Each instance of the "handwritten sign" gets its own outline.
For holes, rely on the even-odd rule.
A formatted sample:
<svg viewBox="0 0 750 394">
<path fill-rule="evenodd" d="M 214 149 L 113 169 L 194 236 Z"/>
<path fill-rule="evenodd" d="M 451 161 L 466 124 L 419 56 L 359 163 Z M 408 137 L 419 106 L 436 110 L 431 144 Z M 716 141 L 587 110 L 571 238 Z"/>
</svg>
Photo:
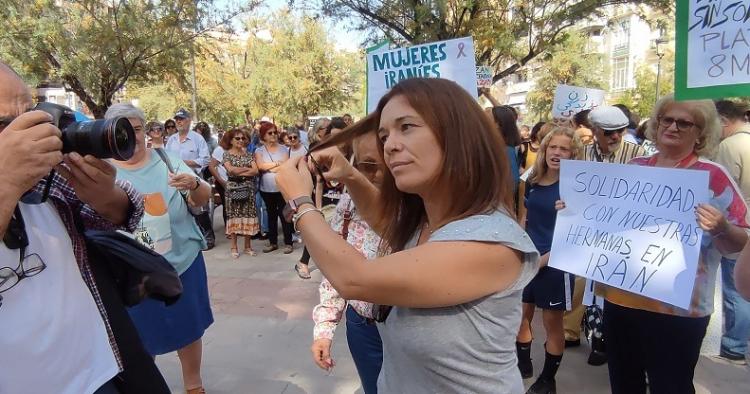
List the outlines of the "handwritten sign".
<svg viewBox="0 0 750 394">
<path fill-rule="evenodd" d="M 477 87 L 482 88 L 488 88 L 492 86 L 492 82 L 493 76 L 492 68 L 488 66 L 477 66 L 476 70 L 477 78 Z"/>
<path fill-rule="evenodd" d="M 372 112 L 376 107 L 380 99 L 395 85 L 403 79 L 419 77 L 428 78 L 442 78 L 451 80 L 457 83 L 469 92 L 473 97 L 477 97 L 477 79 L 473 40 L 469 37 L 431 43 L 410 47 L 374 51 L 367 54 L 367 98 L 368 112 Z"/>
<path fill-rule="evenodd" d="M 601 105 L 604 101 L 605 92 L 603 90 L 578 87 L 566 85 L 558 85 L 555 91 L 552 114 L 554 118 L 571 118 L 577 113 L 584 110 L 592 109 Z"/>
<path fill-rule="evenodd" d="M 567 207 L 558 213 L 550 256 L 550 266 L 612 286 L 687 309 L 689 305 L 695 280 L 702 235 L 702 231 L 696 222 L 693 210 L 696 205 L 709 201 L 708 172 L 702 171 L 566 160 L 561 163 L 560 194 Z"/>
<path fill-rule="evenodd" d="M 746 96 L 750 85 L 750 18 L 750 0 L 725 1 L 686 0 L 677 2 L 675 93 L 677 99 L 692 99 Z"/>
</svg>

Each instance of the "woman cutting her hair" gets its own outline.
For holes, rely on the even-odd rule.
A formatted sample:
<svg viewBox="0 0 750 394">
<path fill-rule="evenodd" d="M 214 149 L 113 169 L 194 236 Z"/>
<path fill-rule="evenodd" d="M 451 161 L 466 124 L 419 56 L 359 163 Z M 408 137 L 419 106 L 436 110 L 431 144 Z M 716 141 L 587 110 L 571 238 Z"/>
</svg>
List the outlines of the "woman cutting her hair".
<svg viewBox="0 0 750 394">
<path fill-rule="evenodd" d="M 324 178 L 345 183 L 362 217 L 383 237 L 380 256 L 370 263 L 332 230 L 308 199 L 313 187 L 307 163 L 301 158 L 285 163 L 276 174 L 278 187 L 295 212 L 294 221 L 319 267 L 343 298 L 367 301 L 379 305 L 374 316 L 383 342 L 383 365 L 377 384 L 379 393 L 469 392 L 474 393 L 521 393 L 523 388 L 515 354 L 515 336 L 521 320 L 521 291 L 537 271 L 538 251 L 513 218 L 513 197 L 509 188 L 498 188 L 511 175 L 505 149 L 496 127 L 471 96 L 456 84 L 447 80 L 414 78 L 400 82 L 380 102 L 374 114 L 328 140 L 312 155 Z M 376 129 L 386 168 L 382 190 L 377 189 L 352 167 L 336 146 Z"/>
</svg>

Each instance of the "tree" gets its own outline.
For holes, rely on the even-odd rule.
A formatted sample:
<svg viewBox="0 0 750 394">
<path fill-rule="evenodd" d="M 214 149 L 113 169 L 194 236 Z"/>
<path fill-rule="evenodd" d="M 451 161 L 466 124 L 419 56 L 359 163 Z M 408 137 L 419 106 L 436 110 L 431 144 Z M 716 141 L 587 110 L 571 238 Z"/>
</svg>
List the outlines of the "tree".
<svg viewBox="0 0 750 394">
<path fill-rule="evenodd" d="M 199 95 L 198 106 L 204 121 L 224 126 L 243 124 L 247 113 L 254 118 L 270 116 L 279 123 L 290 124 L 302 117 L 323 113 L 342 113 L 346 111 L 356 116 L 363 113 L 364 62 L 362 53 L 338 52 L 319 21 L 303 16 L 295 16 L 287 10 L 281 10 L 268 19 L 251 19 L 245 22 L 250 35 L 244 39 L 229 35 L 199 42 L 203 50 L 196 62 Z M 128 87 L 128 98 L 137 99 L 148 115 L 160 119 L 170 116 L 189 99 L 187 91 L 174 79 L 156 85 L 146 84 Z M 268 34 L 254 34 L 261 31 Z"/>
<path fill-rule="evenodd" d="M 550 49 L 550 54 L 540 63 L 540 70 L 544 70 L 536 81 L 534 88 L 528 94 L 526 100 L 530 114 L 539 119 L 547 118 L 550 114 L 554 98 L 555 90 L 558 84 L 564 84 L 592 88 L 606 89 L 607 83 L 605 77 L 605 59 L 603 55 L 598 53 L 592 53 L 587 50 L 587 36 L 580 34 L 569 34 L 564 41 Z"/>
<path fill-rule="evenodd" d="M 446 0 L 434 1 L 412 0 L 316 0 L 297 0 L 302 7 L 313 7 L 319 9 L 326 15 L 341 19 L 350 17 L 352 12 L 360 18 L 355 28 L 371 32 L 371 40 L 386 38 L 398 45 L 415 44 L 468 36 L 473 36 L 478 64 L 488 65 L 494 68 L 493 83 L 514 73 L 531 61 L 565 40 L 567 31 L 578 21 L 591 17 L 603 16 L 603 8 L 610 5 L 633 4 L 653 7 L 659 10 L 667 11 L 673 8 L 674 2 L 670 0 L 581 0 L 577 1 L 557 0 Z"/>
<path fill-rule="evenodd" d="M 23 65 L 22 72 L 42 80 L 57 80 L 65 83 L 99 119 L 111 104 L 116 93 L 122 89 L 129 80 L 158 81 L 167 76 L 184 80 L 187 59 L 191 50 L 199 51 L 193 40 L 212 30 L 227 27 L 232 17 L 253 7 L 255 3 L 224 9 L 215 8 L 213 0 L 177 0 L 171 1 L 149 0 L 110 1 L 94 0 L 0 0 L 0 16 L 4 22 L 0 35 L 0 51 L 8 58 Z"/>
<path fill-rule="evenodd" d="M 624 104 L 633 112 L 644 118 L 650 116 L 656 101 L 656 70 L 651 66 L 643 64 L 637 68 L 635 74 L 635 88 L 626 91 L 616 99 L 616 102 Z M 661 69 L 658 98 L 671 93 L 675 90 L 674 89 L 674 52 L 670 50 L 665 52 L 665 55 L 661 62 Z"/>
</svg>

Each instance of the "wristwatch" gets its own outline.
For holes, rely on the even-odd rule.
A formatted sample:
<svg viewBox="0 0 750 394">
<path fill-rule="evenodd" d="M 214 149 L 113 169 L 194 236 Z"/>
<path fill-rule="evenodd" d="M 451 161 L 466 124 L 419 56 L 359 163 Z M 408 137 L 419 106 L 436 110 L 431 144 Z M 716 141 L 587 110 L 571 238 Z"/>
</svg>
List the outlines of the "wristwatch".
<svg viewBox="0 0 750 394">
<path fill-rule="evenodd" d="M 288 223 L 292 223 L 292 219 L 294 215 L 298 213 L 300 206 L 304 204 L 309 204 L 315 206 L 314 202 L 310 196 L 303 196 L 289 201 L 283 208 L 282 213 L 284 218 Z"/>
<path fill-rule="evenodd" d="M 197 176 L 196 175 L 195 180 L 196 184 L 194 188 L 191 189 L 191 191 L 195 191 L 196 190 L 200 187 L 201 182 L 199 177 Z"/>
</svg>

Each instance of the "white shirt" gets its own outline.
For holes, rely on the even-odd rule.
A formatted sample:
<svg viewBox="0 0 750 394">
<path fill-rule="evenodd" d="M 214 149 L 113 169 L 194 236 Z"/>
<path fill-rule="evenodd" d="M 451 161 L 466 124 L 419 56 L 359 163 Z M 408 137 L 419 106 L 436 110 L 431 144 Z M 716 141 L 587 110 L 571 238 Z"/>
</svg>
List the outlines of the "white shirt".
<svg viewBox="0 0 750 394">
<path fill-rule="evenodd" d="M 302 145 L 296 150 L 290 148 L 290 155 L 289 153 L 290 158 L 292 158 L 304 156 L 307 154 L 308 150 L 304 145 Z"/>
<path fill-rule="evenodd" d="M 12 288 L 2 293 L 4 299 L 0 308 L 0 393 L 38 393 L 85 394 L 92 393 L 111 379 L 118 373 L 118 367 L 102 317 L 88 288 L 83 280 L 74 256 L 72 244 L 65 227 L 56 209 L 49 202 L 41 205 L 19 204 L 24 219 L 29 240 L 26 256 L 37 253 L 46 265 L 45 269 L 34 276 L 23 279 Z M 19 263 L 19 250 L 11 250 L 0 243 L 0 267 L 17 268 Z"/>
<path fill-rule="evenodd" d="M 217 167 L 217 171 L 221 179 L 226 182 L 228 179 L 228 174 L 223 164 L 223 157 L 225 150 L 221 146 L 217 146 L 214 150 L 212 154 L 212 158 L 213 158 L 219 162 L 219 164 Z"/>
<path fill-rule="evenodd" d="M 299 130 L 300 142 L 307 148 L 309 148 L 310 143 L 309 142 L 308 132 L 304 130 L 300 129 L 302 130 Z"/>
<path fill-rule="evenodd" d="M 270 153 L 265 145 L 258 148 L 255 153 L 256 157 L 256 162 L 259 164 L 263 163 L 276 162 L 282 163 L 288 159 L 289 159 L 289 149 L 285 146 L 279 144 L 277 147 L 276 153 Z M 260 190 L 264 192 L 279 192 L 275 179 L 276 174 L 271 172 L 263 172 L 261 175 Z"/>
<path fill-rule="evenodd" d="M 196 162 L 199 167 L 191 167 L 197 172 L 199 172 L 207 166 L 209 162 L 210 154 L 207 142 L 205 140 L 201 135 L 193 131 L 189 131 L 186 136 L 186 139 L 182 142 L 180 142 L 180 134 L 176 133 L 169 137 L 165 146 L 166 150 L 171 151 L 180 157 L 184 161 L 191 160 Z"/>
</svg>

